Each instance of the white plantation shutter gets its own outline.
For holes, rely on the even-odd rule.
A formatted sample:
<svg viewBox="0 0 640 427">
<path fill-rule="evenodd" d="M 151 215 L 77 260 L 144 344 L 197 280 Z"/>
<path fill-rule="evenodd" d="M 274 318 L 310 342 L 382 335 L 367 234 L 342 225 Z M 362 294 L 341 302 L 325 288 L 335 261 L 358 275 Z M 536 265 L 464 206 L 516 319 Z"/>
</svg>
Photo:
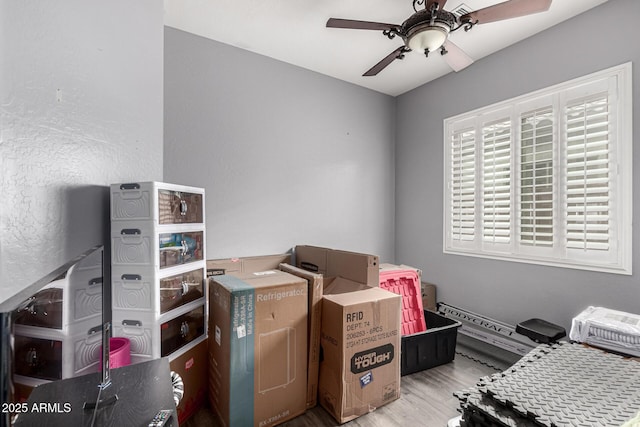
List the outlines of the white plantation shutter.
<svg viewBox="0 0 640 427">
<path fill-rule="evenodd" d="M 565 109 L 566 131 L 566 162 L 565 166 L 566 182 L 566 243 L 568 248 L 591 250 L 609 250 L 610 199 L 609 124 L 611 120 L 609 113 L 608 97 L 606 93 L 592 98 L 573 102 Z"/>
<path fill-rule="evenodd" d="M 520 123 L 521 138 L 520 143 L 520 195 L 519 212 L 520 242 L 525 245 L 540 246 L 553 246 L 553 196 L 554 147 L 553 140 L 553 110 L 550 106 L 521 114 Z"/>
<path fill-rule="evenodd" d="M 629 63 L 530 94 L 445 120 L 445 227 L 444 252 L 623 274 L 631 274 L 632 256 L 632 118 L 631 67 Z"/>
<path fill-rule="evenodd" d="M 455 132 L 451 141 L 451 174 L 450 178 L 451 186 L 451 239 L 458 241 L 472 241 L 475 236 L 475 142 L 475 131 L 472 129 Z"/>
<path fill-rule="evenodd" d="M 484 242 L 497 243 L 506 243 L 510 242 L 511 221 L 511 119 L 504 119 L 484 126 L 482 130 L 482 221 L 482 234 Z"/>
</svg>

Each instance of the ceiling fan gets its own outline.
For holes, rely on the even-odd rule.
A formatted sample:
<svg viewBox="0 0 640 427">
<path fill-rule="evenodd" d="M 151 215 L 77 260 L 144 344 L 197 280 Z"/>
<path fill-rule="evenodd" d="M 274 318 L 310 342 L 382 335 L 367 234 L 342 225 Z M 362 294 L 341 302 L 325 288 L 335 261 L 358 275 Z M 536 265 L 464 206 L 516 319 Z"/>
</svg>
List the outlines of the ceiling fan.
<svg viewBox="0 0 640 427">
<path fill-rule="evenodd" d="M 344 19 L 330 18 L 325 25 L 332 28 L 375 30 L 381 30 L 390 40 L 399 35 L 403 40 L 405 45 L 400 46 L 362 75 L 365 76 L 375 76 L 396 59 L 403 59 L 406 53 L 412 51 L 422 51 L 426 56 L 439 49 L 445 60 L 454 71 L 458 71 L 470 65 L 473 61 L 464 51 L 448 39 L 449 34 L 461 28 L 468 32 L 474 25 L 509 19 L 545 11 L 549 9 L 552 0 L 509 0 L 479 10 L 458 15 L 443 9 L 448 0 L 413 0 L 414 13 L 400 25 L 384 23 Z"/>
</svg>

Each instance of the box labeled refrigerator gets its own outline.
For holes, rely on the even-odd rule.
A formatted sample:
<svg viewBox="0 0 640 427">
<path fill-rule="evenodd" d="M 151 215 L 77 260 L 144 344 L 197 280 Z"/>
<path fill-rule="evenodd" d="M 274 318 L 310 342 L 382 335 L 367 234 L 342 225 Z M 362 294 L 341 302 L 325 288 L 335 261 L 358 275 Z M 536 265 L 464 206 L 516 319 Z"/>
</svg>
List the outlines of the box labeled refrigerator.
<svg viewBox="0 0 640 427">
<path fill-rule="evenodd" d="M 265 427 L 281 423 L 306 411 L 307 383 L 307 341 L 308 285 L 306 280 L 280 270 L 270 270 L 239 276 L 223 275 L 210 278 L 209 398 L 212 408 L 224 425 L 235 425 Z"/>
</svg>

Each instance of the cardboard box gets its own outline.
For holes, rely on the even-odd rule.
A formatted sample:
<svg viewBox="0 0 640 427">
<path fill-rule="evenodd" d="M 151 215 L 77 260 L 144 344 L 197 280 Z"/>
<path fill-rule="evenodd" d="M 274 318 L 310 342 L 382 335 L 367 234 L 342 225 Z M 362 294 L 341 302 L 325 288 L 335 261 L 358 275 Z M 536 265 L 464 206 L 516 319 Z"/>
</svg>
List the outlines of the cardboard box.
<svg viewBox="0 0 640 427">
<path fill-rule="evenodd" d="M 256 256 L 250 257 L 234 258 L 211 260 L 207 260 L 207 277 L 224 274 L 237 275 L 278 269 L 280 263 L 286 263 L 291 264 L 291 254 L 277 254 L 273 255 Z"/>
<path fill-rule="evenodd" d="M 280 270 L 281 270 L 302 278 L 306 280 L 308 285 L 308 311 L 307 334 L 308 343 L 307 348 L 308 357 L 307 380 L 307 410 L 317 405 L 317 397 L 319 366 L 320 361 L 321 303 L 323 295 L 323 276 L 319 274 L 310 272 L 285 263 L 279 265 Z"/>
<path fill-rule="evenodd" d="M 203 340 L 170 361 L 170 369 L 179 375 L 183 384 L 183 395 L 176 409 L 179 423 L 182 424 L 198 410 L 204 403 L 206 399 L 207 389 L 208 357 L 208 345 L 206 340 Z"/>
<path fill-rule="evenodd" d="M 215 276 L 210 279 L 209 398 L 212 408 L 224 426 L 246 426 L 265 427 L 281 423 L 306 411 L 307 381 L 307 338 L 308 286 L 307 281 L 278 269 L 235 276 L 227 275 Z"/>
<path fill-rule="evenodd" d="M 436 304 L 436 285 L 424 282 L 420 285 L 422 286 L 422 294 L 423 308 L 427 310 L 434 311 L 437 309 Z M 429 325 L 426 326 L 429 327 Z"/>
<path fill-rule="evenodd" d="M 318 401 L 339 423 L 347 422 L 399 398 L 400 392 L 400 367 L 401 333 L 400 328 L 401 296 L 382 289 L 369 287 L 362 289 L 363 285 L 340 278 L 334 278 L 326 289 L 322 304 L 322 327 L 321 344 L 323 355 L 320 365 Z M 328 289 L 334 294 L 327 294 Z"/>
<path fill-rule="evenodd" d="M 326 277 L 341 277 L 355 282 L 367 284 L 372 287 L 379 287 L 379 256 L 306 245 L 299 245 L 295 247 L 295 265 L 306 270 L 322 274 Z"/>
</svg>

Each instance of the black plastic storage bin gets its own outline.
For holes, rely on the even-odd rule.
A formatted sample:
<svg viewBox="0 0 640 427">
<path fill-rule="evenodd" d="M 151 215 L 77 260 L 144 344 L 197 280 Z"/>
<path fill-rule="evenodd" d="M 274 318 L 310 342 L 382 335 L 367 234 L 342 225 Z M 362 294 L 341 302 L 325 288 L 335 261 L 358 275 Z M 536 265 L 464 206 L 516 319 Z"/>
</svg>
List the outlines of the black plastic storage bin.
<svg viewBox="0 0 640 427">
<path fill-rule="evenodd" d="M 405 375 L 434 367 L 450 362 L 454 359 L 457 336 L 457 330 L 462 324 L 459 322 L 445 317 L 437 313 L 428 310 L 424 310 L 425 319 L 427 327 L 427 331 L 410 335 L 403 336 L 401 339 L 401 375 Z"/>
</svg>

